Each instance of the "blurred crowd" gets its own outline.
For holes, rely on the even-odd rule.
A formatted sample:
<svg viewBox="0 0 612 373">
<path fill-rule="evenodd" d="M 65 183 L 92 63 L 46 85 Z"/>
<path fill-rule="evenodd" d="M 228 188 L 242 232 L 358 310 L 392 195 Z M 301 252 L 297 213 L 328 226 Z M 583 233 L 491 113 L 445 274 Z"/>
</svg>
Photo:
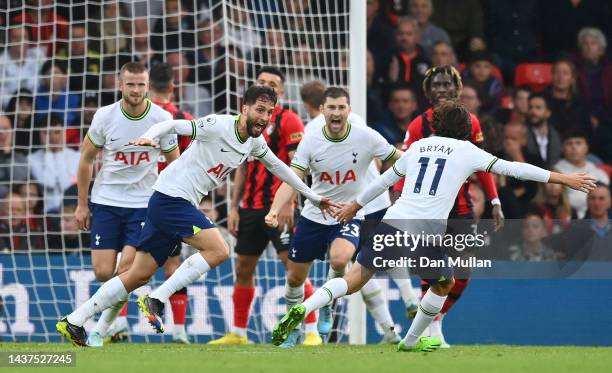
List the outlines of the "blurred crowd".
<svg viewBox="0 0 612 373">
<path fill-rule="evenodd" d="M 87 236 L 77 231 L 72 215 L 76 202 L 75 186 L 80 144 L 96 110 L 119 99 L 116 74 L 123 63 L 136 60 L 148 67 L 162 60 L 174 67 L 174 101 L 181 109 L 198 117 L 215 112 L 237 112 L 243 90 L 253 81 L 256 69 L 267 64 L 280 67 L 286 75 L 284 104 L 295 110 L 305 122 L 310 118 L 300 101 L 300 89 L 304 83 L 319 79 L 331 85 L 348 84 L 348 39 L 346 17 L 325 18 L 312 15 L 334 12 L 344 14 L 348 3 L 319 0 L 249 1 L 235 0 L 101 1 L 8 0 L 9 9 L 0 13 L 0 194 L 0 250 L 79 249 L 89 245 Z M 400 148 L 409 123 L 430 106 L 421 86 L 426 70 L 433 66 L 453 65 L 461 72 L 464 86 L 459 99 L 479 118 L 483 130 L 486 150 L 505 159 L 532 163 L 545 168 L 565 172 L 587 172 L 599 178 L 600 186 L 588 196 L 551 185 L 542 185 L 501 177 L 496 180 L 506 219 L 526 218 L 522 241 L 515 246 L 516 257 L 549 255 L 523 253 L 537 224 L 543 237 L 563 231 L 570 221 L 587 218 L 599 221 L 591 230 L 611 243 L 609 181 L 612 170 L 612 66 L 608 46 L 612 31 L 612 3 L 600 0 L 367 0 L 367 123 Z M 473 182 L 472 195 L 479 217 L 490 218 L 490 208 L 479 185 Z M 227 188 L 220 188 L 214 200 L 225 201 Z M 221 221 L 225 215 L 225 207 L 218 205 Z"/>
</svg>

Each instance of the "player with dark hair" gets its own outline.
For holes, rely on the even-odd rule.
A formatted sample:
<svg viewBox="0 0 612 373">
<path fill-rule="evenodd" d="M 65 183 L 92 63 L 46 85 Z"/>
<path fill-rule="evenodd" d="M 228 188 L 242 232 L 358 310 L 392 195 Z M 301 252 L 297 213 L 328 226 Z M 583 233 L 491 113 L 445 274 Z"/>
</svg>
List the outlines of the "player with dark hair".
<svg viewBox="0 0 612 373">
<path fill-rule="evenodd" d="M 195 120 L 167 120 L 154 125 L 137 139 L 129 142 L 135 149 L 157 149 L 158 139 L 171 134 L 188 135 L 195 141 L 180 157 L 162 172 L 153 187 L 154 192 L 148 203 L 145 223 L 136 246 L 137 250 L 133 263 L 129 270 L 114 277 L 101 286 L 91 298 L 56 324 L 57 331 L 75 345 L 85 346 L 87 337 L 83 324 L 96 313 L 126 301 L 130 292 L 148 283 L 152 275 L 184 241 L 199 251 L 187 258 L 171 277 L 149 295 L 138 298 L 138 306 L 158 333 L 163 333 L 164 327 L 162 322 L 164 303 L 177 291 L 189 285 L 211 269 L 216 267 L 229 257 L 229 248 L 214 223 L 197 208 L 203 198 L 225 180 L 230 173 L 250 156 L 259 158 L 274 174 L 294 187 L 315 205 L 326 211 L 338 205 L 312 191 L 281 161 L 269 149 L 264 138 L 260 136 L 267 126 L 277 100 L 275 92 L 270 87 L 252 86 L 245 92 L 240 115 L 211 115 Z"/>
<path fill-rule="evenodd" d="M 436 132 L 432 125 L 434 109 L 447 101 L 457 99 L 461 92 L 463 84 L 460 74 L 455 68 L 448 65 L 427 69 L 423 83 L 423 90 L 432 107 L 416 118 L 410 123 L 404 142 L 404 150 L 408 149 L 413 143 L 421 139 L 431 136 Z M 453 209 L 450 214 L 450 219 L 465 219 L 461 222 L 455 221 L 450 229 L 456 233 L 471 232 L 475 223 L 469 191 L 469 179 L 460 189 Z M 432 335 L 442 338 L 443 347 L 450 347 L 444 340 L 441 323 L 443 318 L 461 296 L 469 282 L 468 274 L 464 274 L 458 278 L 440 314 L 430 328 Z M 477 176 L 493 206 L 493 214 L 497 230 L 503 226 L 504 217 L 493 176 L 485 172 L 477 172 Z M 479 121 L 475 115 L 470 114 L 471 124 L 471 132 L 467 138 L 474 144 L 481 146 L 484 140 Z M 396 198 L 403 188 L 404 178 L 393 187 L 392 199 Z M 422 290 L 424 294 L 429 286 L 426 282 L 422 281 Z"/>
<path fill-rule="evenodd" d="M 567 175 L 548 171 L 529 164 L 501 160 L 466 140 L 472 131 L 470 115 L 467 109 L 454 101 L 449 101 L 436 106 L 433 124 L 437 135 L 416 141 L 393 166 L 366 187 L 353 202 L 348 203 L 334 215 L 341 225 L 351 221 L 361 208 L 374 198 L 385 191 L 402 177 L 409 175 L 399 198 L 387 211 L 381 223 L 367 240 L 365 247 L 358 255 L 356 263 L 344 277 L 330 280 L 313 294 L 308 300 L 291 308 L 273 330 L 272 343 L 278 345 L 289 339 L 290 334 L 301 321 L 306 313 L 319 309 L 335 299 L 358 291 L 377 272 L 395 268 L 396 259 L 406 256 L 421 264 L 421 258 L 449 262 L 447 254 L 442 247 L 422 245 L 414 247 L 399 243 L 394 246 L 383 245 L 382 249 L 375 247 L 377 236 L 388 242 L 387 238 L 407 234 L 444 236 L 446 229 L 446 224 L 457 194 L 467 177 L 475 171 L 491 172 L 533 181 L 562 184 L 574 189 L 587 192 L 595 187 L 594 177 L 584 174 Z M 448 265 L 425 268 L 418 265 L 410 269 L 428 279 L 431 286 L 421 300 L 418 311 L 405 337 L 398 345 L 398 350 L 411 352 L 432 351 L 440 347 L 442 340 L 438 337 L 425 337 L 421 336 L 442 308 L 454 284 L 453 265 Z M 388 252 L 389 265 L 380 260 L 382 252 Z M 390 251 L 380 251 L 388 246 Z"/>
<path fill-rule="evenodd" d="M 260 257 L 271 241 L 280 259 L 286 267 L 288 249 L 293 230 L 294 212 L 293 201 L 284 206 L 281 212 L 282 227 L 280 231 L 266 225 L 264 219 L 269 210 L 277 190 L 282 182 L 267 169 L 264 164 L 256 159 L 246 161 L 237 169 L 234 178 L 231 208 L 228 218 L 228 229 L 238 239 L 234 250 L 237 255 L 235 263 L 235 281 L 232 298 L 234 309 L 232 330 L 223 337 L 209 342 L 209 344 L 248 344 L 247 329 L 251 306 L 255 297 L 255 282 L 254 275 Z M 304 133 L 304 125 L 296 113 L 277 102 L 268 125 L 262 134 L 271 151 L 288 166 Z M 276 67 L 268 66 L 260 69 L 257 73 L 255 84 L 272 88 L 276 93 L 280 101 L 284 94 L 284 74 Z M 306 317 L 306 323 L 309 328 L 305 337 L 304 345 L 317 345 L 323 343 L 316 329 L 316 317 L 314 313 Z M 308 281 L 305 288 L 306 296 L 310 296 L 315 291 Z"/>
</svg>

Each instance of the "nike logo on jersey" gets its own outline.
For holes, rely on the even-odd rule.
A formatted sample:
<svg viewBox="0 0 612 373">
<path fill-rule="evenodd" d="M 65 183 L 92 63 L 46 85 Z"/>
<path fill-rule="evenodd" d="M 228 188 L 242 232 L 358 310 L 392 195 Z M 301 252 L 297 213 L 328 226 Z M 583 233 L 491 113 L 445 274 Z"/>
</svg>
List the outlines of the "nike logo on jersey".
<svg viewBox="0 0 612 373">
<path fill-rule="evenodd" d="M 220 151 L 223 152 L 230 152 L 230 150 L 226 150 L 223 148 L 221 148 Z"/>
<path fill-rule="evenodd" d="M 110 142 L 113 142 L 119 140 L 119 138 L 112 138 L 111 137 Z"/>
<path fill-rule="evenodd" d="M 317 163 L 322 161 L 326 159 L 314 159 L 314 162 Z"/>
</svg>

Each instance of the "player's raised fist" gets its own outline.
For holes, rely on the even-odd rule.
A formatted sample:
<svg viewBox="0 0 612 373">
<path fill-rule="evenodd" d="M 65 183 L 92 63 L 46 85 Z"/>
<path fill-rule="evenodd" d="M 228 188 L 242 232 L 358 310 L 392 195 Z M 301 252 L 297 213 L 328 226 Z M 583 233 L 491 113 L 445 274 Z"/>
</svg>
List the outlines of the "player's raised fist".
<svg viewBox="0 0 612 373">
<path fill-rule="evenodd" d="M 147 138 L 138 138 L 140 139 L 133 140 L 128 143 L 128 145 L 141 146 L 149 146 L 154 148 L 158 148 L 159 146 L 154 140 Z"/>
</svg>

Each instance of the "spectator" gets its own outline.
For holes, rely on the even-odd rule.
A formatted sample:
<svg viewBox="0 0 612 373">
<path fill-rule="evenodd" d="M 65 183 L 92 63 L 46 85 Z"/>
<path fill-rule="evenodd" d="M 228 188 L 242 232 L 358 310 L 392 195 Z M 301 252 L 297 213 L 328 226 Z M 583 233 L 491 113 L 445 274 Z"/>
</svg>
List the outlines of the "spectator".
<svg viewBox="0 0 612 373">
<path fill-rule="evenodd" d="M 105 1 L 103 5 L 103 16 L 100 26 L 102 45 L 102 51 L 104 55 L 112 55 L 126 49 L 130 43 L 130 25 L 127 20 L 132 18 L 128 13 L 125 3 L 117 0 L 112 1 Z"/>
<path fill-rule="evenodd" d="M 401 148 L 407 132 L 409 125 L 414 118 L 418 105 L 416 95 L 409 85 L 405 83 L 396 83 L 391 89 L 389 99 L 388 109 L 383 117 L 383 121 L 372 126 L 376 130 L 391 144 L 395 145 L 396 147 Z"/>
<path fill-rule="evenodd" d="M 495 55 L 496 64 L 500 67 L 506 81 L 512 81 L 516 64 L 536 60 L 536 36 L 534 28 L 536 1 L 530 0 L 484 0 L 483 4 L 486 35 L 490 51 Z"/>
<path fill-rule="evenodd" d="M 251 17 L 252 11 L 243 6 L 241 2 L 229 8 L 228 17 L 228 27 L 224 34 L 227 38 L 227 43 L 233 46 L 239 50 L 242 56 L 246 58 L 258 47 L 262 44 L 262 40 L 261 35 L 255 30 L 257 29 L 253 24 L 254 22 Z M 287 25 L 281 29 L 291 33 L 296 32 L 301 29 L 294 26 L 290 27 Z M 288 23 L 294 21 L 298 22 L 303 17 L 284 17 Z"/>
<path fill-rule="evenodd" d="M 302 39 L 300 43 L 289 53 L 289 60 L 284 62 L 288 67 L 285 76 L 285 81 L 284 86 L 285 96 L 290 107 L 298 114 L 300 118 L 306 118 L 307 114 L 301 103 L 300 89 L 306 83 L 315 80 L 320 80 L 321 76 L 316 73 L 314 68 L 315 62 L 313 58 L 311 46 L 307 43 L 306 39 Z"/>
<path fill-rule="evenodd" d="M 76 183 L 76 179 L 80 155 L 79 152 L 65 147 L 65 129 L 61 119 L 52 115 L 49 128 L 41 130 L 40 135 L 40 141 L 46 148 L 37 151 L 29 155 L 28 160 L 29 165 L 33 178 L 43 186 L 44 190 L 44 197 L 45 213 L 59 213 L 64 192 L 67 188 Z"/>
<path fill-rule="evenodd" d="M 390 51 L 392 51 L 394 46 L 394 36 L 395 28 L 389 23 L 381 9 L 380 4 L 380 0 L 367 0 L 367 45 L 370 49 L 375 62 L 377 78 L 387 79 L 386 65 L 390 58 Z"/>
<path fill-rule="evenodd" d="M 40 47 L 31 46 L 30 28 L 21 25 L 8 28 L 8 42 L 5 49 L 0 55 L 0 106 L 5 107 L 12 96 L 21 90 L 26 89 L 32 92 L 36 90 L 38 83 L 39 70 L 46 61 L 45 52 L 44 48 Z"/>
<path fill-rule="evenodd" d="M 522 221 L 522 231 L 520 244 L 512 245 L 508 248 L 511 261 L 517 261 L 536 262 L 547 261 L 552 261 L 556 259 L 557 255 L 552 249 L 545 245 L 543 241 L 547 234 L 543 218 L 538 213 L 530 212 Z"/>
<path fill-rule="evenodd" d="M 37 232 L 41 232 L 44 230 L 43 219 L 43 212 L 44 210 L 42 194 L 42 189 L 40 185 L 34 181 L 30 180 L 25 183 L 20 184 L 12 190 L 16 190 L 25 200 L 26 204 L 26 215 L 27 223 L 31 231 Z"/>
<path fill-rule="evenodd" d="M 16 193 L 9 193 L 3 201 L 0 210 L 0 251 L 7 252 L 13 251 L 22 252 L 32 249 L 40 249 L 44 248 L 44 243 L 42 239 L 42 235 L 32 235 L 27 224 L 26 217 L 26 207 L 24 198 Z"/>
<path fill-rule="evenodd" d="M 23 89 L 16 96 L 12 97 L 7 106 L 6 111 L 10 120 L 12 127 L 15 131 L 14 136 L 15 146 L 15 150 L 27 154 L 34 148 L 38 147 L 40 145 L 39 138 L 33 128 L 34 109 L 32 93 L 30 91 Z"/>
<path fill-rule="evenodd" d="M 611 204 L 612 206 L 610 190 L 609 186 L 599 183 L 597 187 L 588 194 L 587 199 L 587 203 L 588 209 L 586 217 L 592 220 L 591 227 L 594 233 L 589 258 L 591 260 L 608 261 L 612 261 L 612 226 L 611 221 L 612 215 Z"/>
<path fill-rule="evenodd" d="M 427 70 L 428 70 L 430 63 L 423 53 L 422 49 L 418 44 L 420 33 L 417 21 L 413 18 L 409 17 L 403 17 L 398 20 L 397 29 L 395 35 L 395 49 L 388 65 L 388 79 L 392 82 L 405 82 L 411 85 L 414 92 L 422 92 L 421 86 Z M 425 99 L 422 94 L 419 94 L 419 106 L 423 106 Z"/>
<path fill-rule="evenodd" d="M 383 112 L 383 103 L 384 81 L 376 72 L 376 62 L 373 55 L 369 49 L 367 51 L 367 62 L 366 71 L 367 87 L 366 91 L 367 97 L 367 123 L 375 123 L 382 120 Z"/>
<path fill-rule="evenodd" d="M 221 47 L 224 36 L 222 21 L 215 22 L 209 18 L 202 21 L 198 25 L 198 41 L 195 58 L 195 63 L 197 67 L 195 80 L 198 84 L 202 85 L 210 91 L 212 90 L 213 73 L 216 69 L 217 59 L 221 57 Z M 280 49 L 274 52 L 280 53 Z"/>
<path fill-rule="evenodd" d="M 575 59 L 578 83 L 580 90 L 588 105 L 592 114 L 600 120 L 612 117 L 612 61 L 606 56 L 607 40 L 604 34 L 598 28 L 583 28 L 578 35 L 578 47 L 581 54 Z"/>
<path fill-rule="evenodd" d="M 52 57 L 59 46 L 52 44 L 57 40 L 68 40 L 69 23 L 66 18 L 54 11 L 55 5 L 53 0 L 27 0 L 28 6 L 24 8 L 24 11 L 17 14 L 14 19 L 14 23 L 18 23 L 28 25 L 31 29 L 31 39 L 39 46 L 45 48 L 48 57 Z"/>
<path fill-rule="evenodd" d="M 609 185 L 609 177 L 605 172 L 595 166 L 592 162 L 587 159 L 589 149 L 587 139 L 585 134 L 578 131 L 574 131 L 564 136 L 563 147 L 563 152 L 564 158 L 559 161 L 555 164 L 555 168 L 564 173 L 587 173 L 598 179 L 598 181 L 606 185 Z M 583 218 L 587 209 L 587 199 L 585 193 L 572 190 L 568 190 L 570 205 L 576 210 L 578 218 Z"/>
<path fill-rule="evenodd" d="M 597 183 L 596 188 L 589 193 L 586 197 L 588 210 L 585 216 L 585 220 L 579 220 L 572 223 L 569 229 L 556 236 L 553 236 L 551 240 L 554 245 L 553 247 L 561 249 L 567 259 L 581 262 L 586 260 L 603 261 L 612 261 L 612 231 L 610 221 L 612 215 L 611 206 L 610 191 L 609 187 L 601 183 Z"/>
<path fill-rule="evenodd" d="M 526 155 L 534 164 L 544 168 L 550 168 L 558 162 L 561 156 L 561 139 L 555 127 L 551 122 L 551 111 L 546 97 L 541 94 L 532 94 L 529 99 L 528 104 L 528 108 L 527 121 L 529 129 L 527 138 Z"/>
<path fill-rule="evenodd" d="M 573 209 L 570 204 L 567 190 L 561 184 L 544 183 L 546 184 L 538 184 L 538 191 L 533 201 L 533 208 L 541 214 L 544 220 L 546 228 L 549 234 L 557 234 L 564 230 L 569 226 L 571 219 L 577 217 Z M 555 168 L 553 171 L 557 171 Z"/>
<path fill-rule="evenodd" d="M 86 25 L 84 24 L 73 24 L 70 30 L 71 37 L 69 45 L 58 52 L 57 56 L 66 61 L 70 77 L 69 84 L 69 90 L 73 92 L 80 92 L 85 89 L 91 90 L 95 90 L 99 89 L 99 78 L 101 67 L 100 57 L 99 53 L 91 49 L 88 42 L 89 38 Z"/>
<path fill-rule="evenodd" d="M 529 98 L 532 93 L 531 87 L 523 85 L 516 88 L 513 93 L 511 109 L 503 109 L 498 111 L 496 116 L 501 123 L 507 123 L 516 122 L 525 123 L 527 122 L 528 104 Z"/>
<path fill-rule="evenodd" d="M 603 0 L 549 0 L 537 2 L 538 8 L 536 11 L 536 16 L 542 51 L 545 58 L 553 60 L 561 56 L 564 56 L 574 51 L 575 46 L 576 36 L 582 27 L 596 27 L 602 30 L 606 33 L 610 33 L 610 6 L 609 1 Z"/>
<path fill-rule="evenodd" d="M 251 58 L 251 61 L 249 73 L 249 78 L 256 76 L 257 72 L 264 66 L 281 66 L 283 63 L 284 55 L 288 49 L 285 35 L 282 31 L 275 29 L 268 29 L 265 34 L 265 45 L 262 45 L 256 48 Z"/>
<path fill-rule="evenodd" d="M 586 106 L 579 96 L 575 66 L 570 60 L 564 59 L 560 59 L 555 62 L 553 66 L 552 77 L 552 83 L 547 89 L 546 94 L 550 103 L 551 115 L 551 121 L 560 134 L 575 129 L 579 129 L 587 133 L 591 138 L 591 127 L 590 118 Z"/>
<path fill-rule="evenodd" d="M 191 83 L 190 79 L 193 69 L 185 55 L 181 52 L 171 52 L 166 55 L 167 63 L 174 69 L 174 81 L 175 87 L 174 94 L 174 98 L 185 111 L 192 113 L 196 117 L 202 117 L 212 113 L 212 100 L 209 91 L 205 88 L 196 84 Z"/>
<path fill-rule="evenodd" d="M 14 151 L 13 144 L 13 130 L 9 118 L 4 115 L 0 114 L 0 199 L 5 197 L 11 190 L 13 184 L 26 181 L 29 177 L 27 165 L 27 158 L 21 153 Z"/>
<path fill-rule="evenodd" d="M 450 35 L 452 44 L 455 51 L 466 54 L 459 56 L 462 61 L 469 52 L 477 50 L 486 49 L 486 45 L 484 41 L 484 25 L 482 8 L 479 0 L 463 0 L 459 1 L 443 0 L 434 0 L 433 5 L 435 12 L 432 17 L 432 22 L 445 30 Z"/>
<path fill-rule="evenodd" d="M 465 83 L 473 85 L 477 92 L 481 103 L 481 111 L 490 114 L 494 114 L 497 110 L 499 106 L 503 90 L 503 83 L 492 75 L 493 63 L 492 57 L 489 52 L 482 50 L 471 53 L 467 69 L 464 72 L 463 76 Z"/>
<path fill-rule="evenodd" d="M 481 112 L 482 105 L 475 87 L 469 84 L 464 84 L 463 88 L 460 95 L 460 100 L 470 112 L 478 117 L 485 140 L 483 144 L 483 148 L 490 153 L 501 156 L 503 149 L 503 131 L 501 125 L 492 115 Z"/>
<path fill-rule="evenodd" d="M 120 50 L 119 54 L 121 61 L 117 64 L 115 61 L 116 66 L 121 66 L 126 62 L 132 61 L 137 61 L 145 66 L 149 66 L 154 58 L 155 52 L 152 48 L 149 42 L 149 22 L 148 18 L 136 18 L 132 20 L 133 36 L 131 42 L 125 48 Z M 108 57 L 108 59 L 113 59 L 113 57 Z"/>
<path fill-rule="evenodd" d="M 193 51 L 195 44 L 195 20 L 192 13 L 186 12 L 185 5 L 179 0 L 165 0 L 164 17 L 158 20 L 155 24 L 151 37 L 151 46 L 155 51 L 167 53 L 168 52 L 178 52 L 187 53 L 187 51 Z"/>
<path fill-rule="evenodd" d="M 446 42 L 441 41 L 433 44 L 431 54 L 432 66 L 436 67 L 441 66 L 449 65 L 457 68 L 458 66 L 457 58 L 454 50 L 451 44 Z"/>
<path fill-rule="evenodd" d="M 80 231 L 78 227 L 78 223 L 76 219 L 75 214 L 77 203 L 77 193 L 76 186 L 71 186 L 65 193 L 62 204 L 61 216 L 57 217 L 50 217 L 48 220 L 47 238 L 48 242 L 48 248 L 52 250 L 79 250 L 90 247 L 90 235 Z"/>
<path fill-rule="evenodd" d="M 242 95 L 246 89 L 247 83 L 245 78 L 246 64 L 240 49 L 230 44 L 227 49 L 220 53 L 228 56 L 226 66 L 226 59 L 220 59 L 216 67 L 215 78 L 212 91 L 215 95 L 213 108 L 215 113 L 238 113 L 240 110 L 240 106 Z M 226 75 L 229 74 L 229 79 Z"/>
<path fill-rule="evenodd" d="M 65 62 L 60 60 L 50 60 L 45 63 L 41 69 L 41 85 L 35 100 L 35 118 L 37 123 L 42 123 L 46 116 L 51 113 L 57 116 L 64 123 L 70 126 L 79 126 L 80 95 L 69 93 L 68 88 L 67 67 Z"/>
<path fill-rule="evenodd" d="M 450 37 L 446 31 L 430 22 L 430 18 L 434 11 L 432 0 L 409 0 L 409 7 L 410 15 L 416 18 L 420 29 L 420 44 L 423 48 L 426 56 L 431 57 L 432 48 L 435 43 L 440 42 L 450 43 Z"/>
</svg>

